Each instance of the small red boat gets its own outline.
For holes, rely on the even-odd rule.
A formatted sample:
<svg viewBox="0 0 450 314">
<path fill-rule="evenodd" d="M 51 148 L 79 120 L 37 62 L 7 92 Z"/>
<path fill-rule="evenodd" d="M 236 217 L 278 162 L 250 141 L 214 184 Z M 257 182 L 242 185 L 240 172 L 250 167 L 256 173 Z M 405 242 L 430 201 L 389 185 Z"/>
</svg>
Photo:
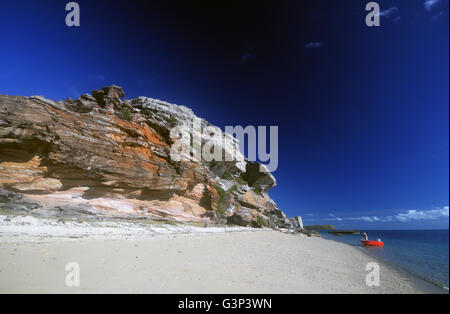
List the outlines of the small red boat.
<svg viewBox="0 0 450 314">
<path fill-rule="evenodd" d="M 380 241 L 361 240 L 361 242 L 362 242 L 364 246 L 369 246 L 384 247 L 384 243 Z"/>
</svg>

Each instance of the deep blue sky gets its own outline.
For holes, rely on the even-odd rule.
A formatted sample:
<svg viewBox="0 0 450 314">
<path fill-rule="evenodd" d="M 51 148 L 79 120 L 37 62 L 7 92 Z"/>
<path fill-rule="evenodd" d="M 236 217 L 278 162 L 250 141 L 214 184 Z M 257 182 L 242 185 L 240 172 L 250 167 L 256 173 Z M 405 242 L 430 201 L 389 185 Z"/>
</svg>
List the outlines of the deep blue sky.
<svg viewBox="0 0 450 314">
<path fill-rule="evenodd" d="M 410 228 L 448 228 L 449 180 L 449 13 L 447 0 L 378 0 L 382 11 L 381 26 L 369 28 L 365 24 L 365 0 L 333 1 L 182 1 L 178 2 L 78 0 L 81 10 L 81 26 L 69 28 L 65 24 L 65 0 L 0 0 L 0 94 L 43 95 L 52 99 L 76 98 L 81 94 L 113 83 L 124 87 L 127 99 L 143 95 L 191 107 L 196 114 L 217 125 L 279 125 L 279 166 L 275 174 L 279 185 L 269 193 L 288 216 L 301 215 L 307 223 L 332 223 L 341 228 Z"/>
</svg>

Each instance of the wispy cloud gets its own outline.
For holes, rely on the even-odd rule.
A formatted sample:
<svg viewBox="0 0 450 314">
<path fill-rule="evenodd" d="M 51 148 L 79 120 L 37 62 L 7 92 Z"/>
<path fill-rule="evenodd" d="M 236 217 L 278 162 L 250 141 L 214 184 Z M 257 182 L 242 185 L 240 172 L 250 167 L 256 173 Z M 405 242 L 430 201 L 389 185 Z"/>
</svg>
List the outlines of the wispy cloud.
<svg viewBox="0 0 450 314">
<path fill-rule="evenodd" d="M 330 213 L 329 216 L 333 218 L 333 219 L 338 221 L 342 221 L 342 218 L 336 217 L 334 214 Z"/>
<path fill-rule="evenodd" d="M 308 49 L 317 49 L 322 47 L 323 46 L 323 42 L 319 41 L 321 42 L 310 42 L 305 45 L 305 48 Z"/>
<path fill-rule="evenodd" d="M 449 208 L 447 205 L 446 207 L 430 210 L 410 210 L 404 213 L 400 213 L 395 216 L 394 218 L 398 220 L 398 221 L 405 222 L 417 220 L 434 220 L 442 218 L 449 218 Z"/>
<path fill-rule="evenodd" d="M 442 3 L 442 0 L 426 0 L 424 3 L 424 7 L 426 11 L 430 11 L 434 9 L 441 1 Z"/>
<path fill-rule="evenodd" d="M 383 11 L 380 11 L 379 16 L 385 17 L 388 18 L 393 16 L 397 14 L 399 11 L 398 7 L 394 7 L 396 6 L 392 7 Z"/>
<path fill-rule="evenodd" d="M 355 220 L 369 222 L 378 222 L 382 220 L 376 216 L 364 216 L 360 217 L 352 217 L 347 220 Z"/>
<path fill-rule="evenodd" d="M 334 218 L 328 219 L 325 220 L 347 221 L 356 221 L 375 222 L 379 222 L 382 220 L 376 216 L 370 216 L 352 217 L 346 217 L 344 218 L 338 217 L 332 214 L 330 214 L 328 215 Z"/>
<path fill-rule="evenodd" d="M 331 213 L 328 216 L 332 218 L 326 218 L 323 220 L 348 221 L 362 221 L 371 223 L 380 222 L 406 222 L 428 220 L 433 220 L 449 218 L 449 206 L 444 206 L 446 207 L 431 209 L 433 210 L 410 210 L 393 215 L 380 217 L 376 216 L 343 217 L 345 218 L 338 217 Z"/>
</svg>

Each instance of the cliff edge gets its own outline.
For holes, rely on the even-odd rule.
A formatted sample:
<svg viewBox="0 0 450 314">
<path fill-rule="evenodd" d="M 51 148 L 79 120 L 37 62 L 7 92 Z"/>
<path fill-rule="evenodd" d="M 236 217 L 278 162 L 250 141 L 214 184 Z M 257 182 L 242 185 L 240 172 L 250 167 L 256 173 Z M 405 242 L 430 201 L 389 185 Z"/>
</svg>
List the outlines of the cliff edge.
<svg viewBox="0 0 450 314">
<path fill-rule="evenodd" d="M 292 228 L 292 223 L 266 193 L 276 185 L 275 178 L 268 172 L 261 172 L 259 164 L 247 160 L 240 153 L 230 152 L 233 148 L 222 146 L 223 152 L 238 155 L 235 161 L 208 161 L 189 158 L 175 161 L 171 158 L 170 149 L 175 140 L 171 132 L 174 127 L 190 130 L 195 118 L 201 121 L 201 126 L 211 126 L 208 122 L 195 116 L 189 108 L 146 97 L 140 97 L 130 100 L 121 100 L 125 95 L 121 87 L 110 86 L 82 95 L 78 100 L 52 101 L 40 96 L 27 97 L 0 95 L 0 209 L 49 216 L 95 216 L 185 221 L 207 221 L 257 227 L 263 226 Z M 199 135 L 204 142 L 204 135 Z"/>
</svg>

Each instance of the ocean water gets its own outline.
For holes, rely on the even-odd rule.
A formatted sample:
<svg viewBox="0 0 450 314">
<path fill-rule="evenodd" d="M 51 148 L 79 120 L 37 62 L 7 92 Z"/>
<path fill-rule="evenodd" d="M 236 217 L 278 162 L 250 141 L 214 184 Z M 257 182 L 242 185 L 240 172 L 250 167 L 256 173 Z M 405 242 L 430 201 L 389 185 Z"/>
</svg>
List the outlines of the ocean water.
<svg viewBox="0 0 450 314">
<path fill-rule="evenodd" d="M 326 231 L 319 231 L 323 238 L 329 239 L 357 246 L 378 258 L 402 269 L 416 276 L 442 287 L 449 287 L 449 230 L 363 230 L 368 234 L 369 240 L 376 240 L 380 237 L 385 244 L 384 248 L 370 247 L 363 247 L 360 241 L 361 235 L 352 235 L 336 236 L 328 234 Z"/>
</svg>

